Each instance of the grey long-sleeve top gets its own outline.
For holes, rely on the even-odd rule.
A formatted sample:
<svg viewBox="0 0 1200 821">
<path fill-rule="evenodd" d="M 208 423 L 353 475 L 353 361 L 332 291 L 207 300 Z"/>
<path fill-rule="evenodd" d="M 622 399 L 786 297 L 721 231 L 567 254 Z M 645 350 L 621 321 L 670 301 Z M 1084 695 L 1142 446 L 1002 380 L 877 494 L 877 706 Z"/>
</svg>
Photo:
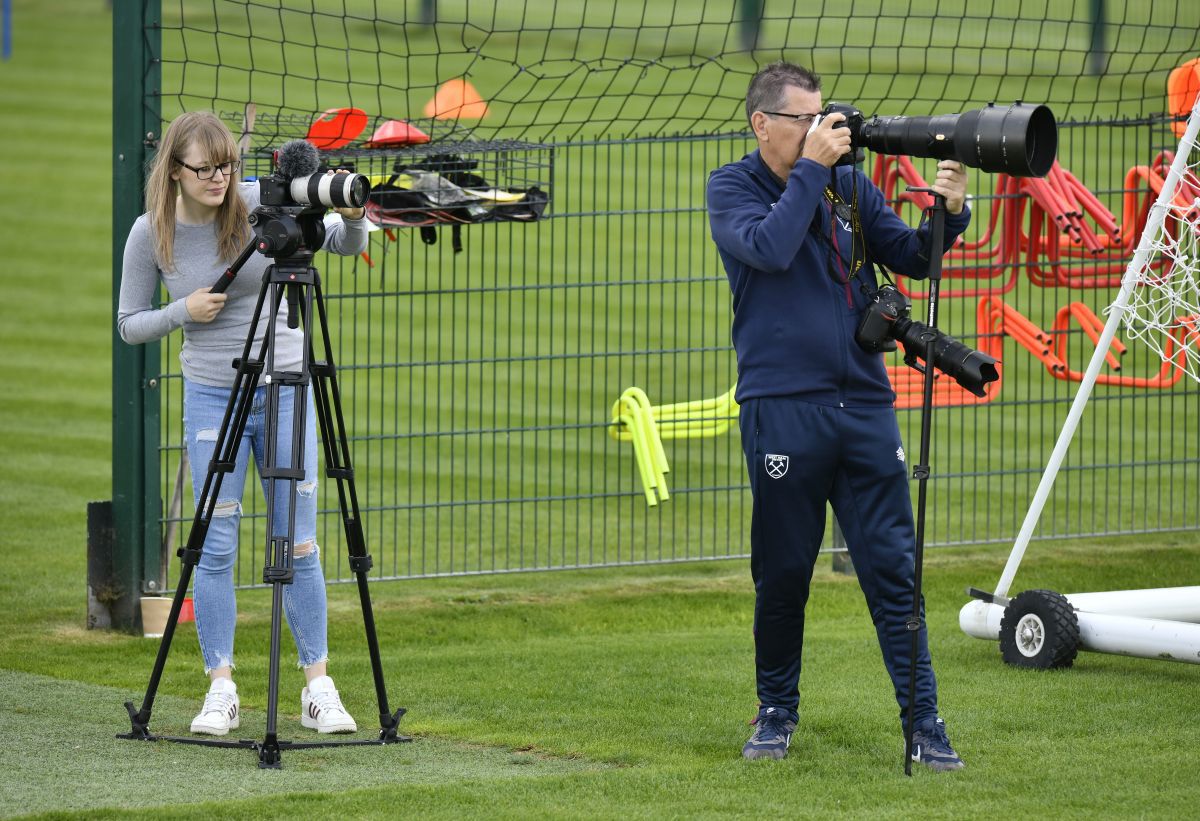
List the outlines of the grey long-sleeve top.
<svg viewBox="0 0 1200 821">
<path fill-rule="evenodd" d="M 242 355 L 265 269 L 273 260 L 259 253 L 252 254 L 227 289 L 228 301 L 211 323 L 192 323 L 185 305 L 186 297 L 198 289 L 214 285 L 229 265 L 218 258 L 215 225 L 176 224 L 174 247 L 175 272 L 166 272 L 159 268 L 154 253 L 154 232 L 148 215 L 144 214 L 133 225 L 125 246 L 117 322 L 119 334 L 126 343 L 139 344 L 161 338 L 182 326 L 185 338 L 179 356 L 184 376 L 191 381 L 218 387 L 231 387 L 234 380 L 233 360 Z M 339 254 L 354 255 L 366 249 L 368 232 L 366 219 L 328 222 L 324 248 Z M 287 328 L 285 308 L 276 317 L 275 370 L 298 371 L 302 363 L 303 330 Z M 239 183 L 239 193 L 252 211 L 259 203 L 256 183 Z M 171 301 L 157 310 L 152 304 L 160 282 L 166 287 Z M 257 327 L 253 350 L 256 354 L 268 327 L 264 316 Z M 264 315 L 271 309 L 268 303 L 263 309 Z"/>
</svg>

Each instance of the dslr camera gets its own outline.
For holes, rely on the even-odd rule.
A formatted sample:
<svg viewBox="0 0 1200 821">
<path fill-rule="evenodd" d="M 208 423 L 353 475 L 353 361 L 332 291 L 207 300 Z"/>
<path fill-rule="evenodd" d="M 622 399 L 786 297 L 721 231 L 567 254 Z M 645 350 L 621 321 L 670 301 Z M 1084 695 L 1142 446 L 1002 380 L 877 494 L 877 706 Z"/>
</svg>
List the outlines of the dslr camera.
<svg viewBox="0 0 1200 821">
<path fill-rule="evenodd" d="M 933 339 L 933 365 L 975 396 L 983 398 L 986 394 L 985 385 L 998 379 L 997 360 L 988 355 L 972 349 L 937 329 L 910 319 L 910 303 L 894 286 L 886 285 L 877 289 L 856 330 L 855 339 L 860 348 L 869 353 L 882 353 L 896 350 L 896 340 L 903 344 L 906 352 L 905 362 L 921 371 L 915 362 L 917 358 L 925 358 L 928 340 Z"/>
</svg>

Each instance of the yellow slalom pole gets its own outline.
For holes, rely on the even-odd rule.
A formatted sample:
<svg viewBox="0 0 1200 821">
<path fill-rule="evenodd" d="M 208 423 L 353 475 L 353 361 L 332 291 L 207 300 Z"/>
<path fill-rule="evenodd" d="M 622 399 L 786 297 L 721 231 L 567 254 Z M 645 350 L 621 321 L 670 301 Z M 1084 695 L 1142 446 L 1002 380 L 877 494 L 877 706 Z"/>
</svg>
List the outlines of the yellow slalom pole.
<svg viewBox="0 0 1200 821">
<path fill-rule="evenodd" d="M 625 390 L 613 405 L 608 433 L 615 440 L 632 444 L 648 505 L 653 506 L 670 498 L 666 478 L 670 466 L 661 440 L 668 438 L 696 439 L 724 435 L 737 415 L 739 406 L 734 399 L 736 384 L 725 393 L 716 397 L 669 404 L 656 407 L 651 404 L 645 391 L 635 386 Z"/>
<path fill-rule="evenodd" d="M 640 422 L 640 412 L 635 406 L 631 407 L 624 403 L 620 403 L 620 408 L 614 412 L 614 421 L 623 425 L 630 431 L 637 467 L 648 505 L 653 506 L 657 505 L 658 499 L 656 493 L 657 484 L 644 435 L 644 429 Z"/>
</svg>

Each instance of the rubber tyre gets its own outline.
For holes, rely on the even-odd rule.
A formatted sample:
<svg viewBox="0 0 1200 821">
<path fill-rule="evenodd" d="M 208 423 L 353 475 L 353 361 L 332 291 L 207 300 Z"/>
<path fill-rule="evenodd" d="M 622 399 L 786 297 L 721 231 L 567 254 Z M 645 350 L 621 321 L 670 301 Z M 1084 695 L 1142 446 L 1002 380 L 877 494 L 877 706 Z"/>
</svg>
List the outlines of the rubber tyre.
<svg viewBox="0 0 1200 821">
<path fill-rule="evenodd" d="M 1003 660 L 1010 665 L 1038 669 L 1070 668 L 1081 644 L 1078 620 L 1075 610 L 1063 595 L 1049 590 L 1028 590 L 1020 593 L 1007 606 L 1001 621 L 999 643 Z"/>
</svg>

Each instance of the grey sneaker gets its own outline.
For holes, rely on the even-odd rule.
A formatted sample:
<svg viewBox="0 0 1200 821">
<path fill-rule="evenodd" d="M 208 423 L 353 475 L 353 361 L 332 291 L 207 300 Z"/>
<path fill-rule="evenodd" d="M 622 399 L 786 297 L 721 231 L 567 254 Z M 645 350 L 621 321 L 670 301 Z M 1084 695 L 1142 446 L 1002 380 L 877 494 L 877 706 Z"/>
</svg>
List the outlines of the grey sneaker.
<svg viewBox="0 0 1200 821">
<path fill-rule="evenodd" d="M 962 769 L 965 765 L 952 747 L 945 730 L 945 723 L 940 717 L 915 728 L 913 735 L 912 760 L 924 764 L 936 772 Z"/>
<path fill-rule="evenodd" d="M 773 707 L 763 707 L 754 721 L 755 731 L 743 747 L 742 756 L 747 759 L 757 759 L 761 758 L 782 759 L 787 756 L 791 737 L 797 725 L 787 709 Z"/>
</svg>

